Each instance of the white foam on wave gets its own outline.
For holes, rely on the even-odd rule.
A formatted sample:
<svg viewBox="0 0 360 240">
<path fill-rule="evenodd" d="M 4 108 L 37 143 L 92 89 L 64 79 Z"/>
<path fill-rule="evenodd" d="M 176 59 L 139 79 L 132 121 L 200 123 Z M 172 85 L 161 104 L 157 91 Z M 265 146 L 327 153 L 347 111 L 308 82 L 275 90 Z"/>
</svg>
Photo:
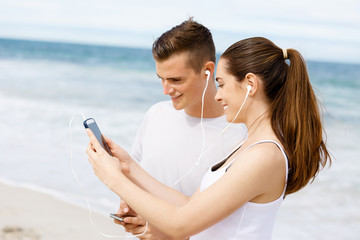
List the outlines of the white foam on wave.
<svg viewBox="0 0 360 240">
<path fill-rule="evenodd" d="M 24 183 L 28 187 L 40 186 L 44 191 L 53 190 L 52 194 L 59 198 L 71 201 L 80 199 L 79 195 L 86 196 L 95 208 L 108 212 L 118 206 L 118 198 L 114 198 L 113 194 L 95 176 L 87 159 L 85 151 L 88 142 L 88 138 L 82 124 L 82 118 L 79 114 L 75 119 L 71 129 L 73 136 L 72 140 L 74 169 L 80 177 L 82 185 L 78 184 L 72 173 L 70 163 L 70 137 L 69 121 L 72 115 L 81 111 L 89 117 L 95 117 L 105 134 L 129 150 L 137 128 L 141 121 L 142 111 L 111 112 L 106 110 L 88 107 L 70 106 L 60 103 L 22 98 L 10 97 L 0 94 L 0 120 L 0 150 L 1 154 L 0 163 L 0 173 L 2 177 L 21 184 Z M 119 123 L 128 134 L 124 134 L 119 127 L 111 127 Z M 85 205 L 85 201 L 79 204 Z"/>
</svg>

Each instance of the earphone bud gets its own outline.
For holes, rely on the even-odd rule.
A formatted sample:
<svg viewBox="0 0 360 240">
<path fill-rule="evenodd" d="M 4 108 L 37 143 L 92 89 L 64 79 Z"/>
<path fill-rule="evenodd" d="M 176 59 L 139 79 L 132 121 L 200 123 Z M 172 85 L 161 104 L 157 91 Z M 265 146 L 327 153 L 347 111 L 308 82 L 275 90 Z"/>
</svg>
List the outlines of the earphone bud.
<svg viewBox="0 0 360 240">
<path fill-rule="evenodd" d="M 247 91 L 250 92 L 252 88 L 250 85 L 247 85 Z"/>
<path fill-rule="evenodd" d="M 205 70 L 205 75 L 207 75 L 206 82 L 207 80 L 207 84 L 208 84 L 208 80 L 209 82 L 211 72 L 209 70 Z M 206 87 L 207 89 L 207 86 Z M 206 90 L 206 89 L 205 88 L 205 90 Z"/>
</svg>

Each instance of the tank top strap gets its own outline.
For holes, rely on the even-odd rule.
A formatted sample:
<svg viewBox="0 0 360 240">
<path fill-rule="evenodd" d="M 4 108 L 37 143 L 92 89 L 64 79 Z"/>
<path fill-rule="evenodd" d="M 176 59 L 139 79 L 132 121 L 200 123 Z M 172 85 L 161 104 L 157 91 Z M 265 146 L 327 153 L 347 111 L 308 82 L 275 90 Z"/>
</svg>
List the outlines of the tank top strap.
<svg viewBox="0 0 360 240">
<path fill-rule="evenodd" d="M 281 151 L 284 157 L 286 169 L 286 173 L 285 186 L 283 192 L 284 195 L 286 189 L 288 178 L 288 169 L 289 171 L 288 163 L 288 159 L 286 154 L 284 150 L 280 144 L 273 140 L 262 140 L 257 142 L 256 142 L 247 147 L 243 152 L 244 152 L 254 146 L 258 144 L 265 143 L 274 143 Z M 227 164 L 226 171 L 230 168 L 232 164 L 240 155 L 238 155 Z M 236 150 L 239 149 L 238 147 Z"/>
<path fill-rule="evenodd" d="M 234 147 L 234 149 L 227 155 L 226 156 L 223 161 L 225 161 L 231 157 L 243 144 L 246 140 L 245 138 L 243 141 L 242 141 Z M 233 162 L 232 160 L 231 163 Z"/>
</svg>

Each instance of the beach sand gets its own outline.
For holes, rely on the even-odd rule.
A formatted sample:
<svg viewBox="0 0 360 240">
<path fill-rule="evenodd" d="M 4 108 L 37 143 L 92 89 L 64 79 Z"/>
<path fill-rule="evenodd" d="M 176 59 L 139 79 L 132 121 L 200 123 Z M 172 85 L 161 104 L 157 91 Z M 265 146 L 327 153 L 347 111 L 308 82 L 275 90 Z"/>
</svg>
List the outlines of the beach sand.
<svg viewBox="0 0 360 240">
<path fill-rule="evenodd" d="M 95 222 L 96 230 L 92 225 L 89 219 L 89 211 L 85 209 L 57 199 L 50 195 L 44 193 L 31 190 L 25 188 L 9 186 L 0 182 L 0 240 L 31 240 L 35 239 L 48 240 L 58 240 L 62 239 L 71 240 L 85 239 L 90 240 L 110 239 L 101 235 L 98 231 L 111 235 L 126 235 L 122 226 L 114 224 L 111 218 L 102 215 L 98 213 L 91 213 L 94 224 Z"/>
</svg>

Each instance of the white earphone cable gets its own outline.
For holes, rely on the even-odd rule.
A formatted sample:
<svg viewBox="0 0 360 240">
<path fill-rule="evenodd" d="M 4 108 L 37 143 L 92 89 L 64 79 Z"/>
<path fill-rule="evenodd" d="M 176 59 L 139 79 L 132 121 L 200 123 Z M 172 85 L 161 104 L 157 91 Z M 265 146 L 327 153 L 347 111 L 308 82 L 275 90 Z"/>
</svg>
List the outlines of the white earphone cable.
<svg viewBox="0 0 360 240">
<path fill-rule="evenodd" d="M 199 156 L 193 164 L 192 168 L 176 181 L 171 185 L 174 186 L 177 184 L 193 171 L 194 168 L 200 164 L 200 161 L 204 154 L 208 152 L 212 148 L 214 143 L 216 139 L 226 132 L 238 116 L 244 105 L 248 97 L 251 88 L 248 88 L 248 90 L 244 100 L 237 113 L 231 122 L 214 138 L 208 148 L 205 149 L 206 144 L 205 139 L 205 130 L 203 125 L 204 103 L 205 94 L 207 89 L 210 76 L 208 73 L 206 84 L 202 96 L 201 116 L 200 123 L 201 128 L 202 132 L 202 145 L 201 152 Z M 120 237 L 118 238 L 127 237 L 137 237 L 141 236 L 145 234 L 148 228 L 148 222 L 146 221 L 145 229 L 143 233 L 136 235 L 118 236 L 108 235 L 97 229 L 92 217 L 92 209 L 89 201 L 87 197 L 85 198 L 89 212 L 89 220 L 94 229 L 98 231 L 101 235 L 105 237 L 113 238 Z M 76 114 L 75 113 L 69 121 L 70 137 L 70 165 L 73 175 L 78 183 L 81 183 L 79 178 L 74 169 L 73 162 L 72 136 L 72 123 L 74 119 Z M 80 113 L 84 120 L 85 120 L 84 114 L 80 112 Z M 246 134 L 243 139 L 246 139 Z"/>
<path fill-rule="evenodd" d="M 89 220 L 93 228 L 100 234 L 105 237 L 112 238 L 138 237 L 143 235 L 147 232 L 148 226 L 148 222 L 146 221 L 145 229 L 143 233 L 135 235 L 118 236 L 106 234 L 99 230 L 93 220 L 92 213 L 92 209 L 89 201 L 88 198 L 84 192 L 83 195 L 84 197 L 85 195 L 85 200 L 88 208 L 89 214 Z M 70 138 L 70 165 L 72 173 L 78 183 L 81 185 L 81 182 L 79 178 L 74 169 L 73 162 L 73 158 L 72 139 L 72 123 L 74 119 L 77 114 L 81 114 L 84 120 L 86 119 L 83 113 L 79 112 L 79 113 L 73 115 L 70 120 L 69 122 Z"/>
<path fill-rule="evenodd" d="M 212 141 L 208 148 L 205 149 L 205 141 L 204 128 L 202 124 L 203 116 L 203 108 L 204 103 L 202 100 L 202 106 L 201 119 L 200 121 L 203 134 L 203 145 L 202 150 L 199 156 L 195 161 L 192 167 L 182 176 L 171 185 L 173 187 L 177 185 L 180 182 L 195 169 L 195 167 L 199 165 L 201 159 L 204 155 L 206 153 L 212 148 L 214 144 L 218 137 L 219 137 L 226 132 L 238 116 L 244 105 L 249 95 L 251 89 L 252 88 L 248 86 L 246 95 L 244 100 L 237 113 L 231 122 L 217 135 L 215 137 Z M 206 86 L 203 93 L 203 98 L 204 100 L 205 90 L 206 92 L 207 85 Z M 247 133 L 241 141 L 242 144 L 245 138 L 247 138 Z"/>
<path fill-rule="evenodd" d="M 226 131 L 235 120 L 238 116 L 244 105 L 249 95 L 251 88 L 252 87 L 248 88 L 247 87 L 247 92 L 244 100 L 237 113 L 233 119 L 221 132 L 222 133 Z"/>
<path fill-rule="evenodd" d="M 201 116 L 200 121 L 200 125 L 202 132 L 202 145 L 201 152 L 197 160 L 196 162 L 195 160 L 195 164 L 198 165 L 203 154 L 205 150 L 206 141 L 205 134 L 205 130 L 203 124 L 204 106 L 204 102 L 205 96 L 209 81 L 210 77 L 210 72 L 209 70 L 205 70 L 207 71 L 207 76 L 206 83 L 202 96 Z"/>
</svg>

